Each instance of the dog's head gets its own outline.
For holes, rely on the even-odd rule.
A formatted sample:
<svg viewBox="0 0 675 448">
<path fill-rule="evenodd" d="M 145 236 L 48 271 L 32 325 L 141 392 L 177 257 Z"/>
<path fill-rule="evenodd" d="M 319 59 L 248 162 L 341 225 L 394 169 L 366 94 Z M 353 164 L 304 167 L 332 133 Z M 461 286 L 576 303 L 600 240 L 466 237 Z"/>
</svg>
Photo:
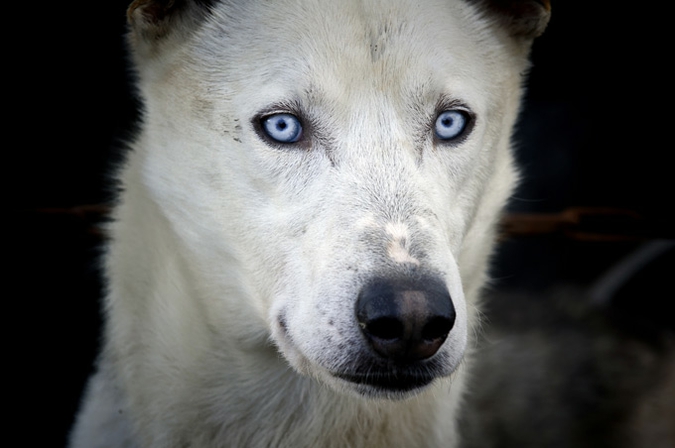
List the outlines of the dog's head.
<svg viewBox="0 0 675 448">
<path fill-rule="evenodd" d="M 531 40 L 542 31 L 548 16 L 547 1 L 338 1 L 208 2 L 137 0 L 129 10 L 132 40 L 145 107 L 144 125 L 137 148 L 143 161 L 143 180 L 182 240 L 210 307 L 211 326 L 221 328 L 238 326 L 237 334 L 268 335 L 293 367 L 338 388 L 370 396 L 403 397 L 455 371 L 466 348 L 474 297 L 483 280 L 497 217 L 516 179 L 508 144 L 519 107 L 521 84 Z"/>
</svg>

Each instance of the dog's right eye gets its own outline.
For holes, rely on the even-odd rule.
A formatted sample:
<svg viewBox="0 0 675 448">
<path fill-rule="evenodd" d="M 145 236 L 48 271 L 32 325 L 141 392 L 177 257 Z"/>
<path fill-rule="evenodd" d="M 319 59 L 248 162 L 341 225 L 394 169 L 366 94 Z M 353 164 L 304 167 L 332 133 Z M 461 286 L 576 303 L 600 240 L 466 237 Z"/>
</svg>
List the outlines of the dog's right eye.
<svg viewBox="0 0 675 448">
<path fill-rule="evenodd" d="M 303 129 L 299 119 L 294 115 L 287 113 L 277 113 L 261 118 L 261 129 L 268 137 L 277 142 L 288 144 L 298 142 L 301 138 L 303 133 Z"/>
<path fill-rule="evenodd" d="M 468 128 L 471 120 L 469 113 L 460 109 L 451 109 L 443 111 L 439 114 L 435 123 L 435 133 L 438 139 L 442 141 L 451 141 L 456 140 L 462 136 Z"/>
</svg>

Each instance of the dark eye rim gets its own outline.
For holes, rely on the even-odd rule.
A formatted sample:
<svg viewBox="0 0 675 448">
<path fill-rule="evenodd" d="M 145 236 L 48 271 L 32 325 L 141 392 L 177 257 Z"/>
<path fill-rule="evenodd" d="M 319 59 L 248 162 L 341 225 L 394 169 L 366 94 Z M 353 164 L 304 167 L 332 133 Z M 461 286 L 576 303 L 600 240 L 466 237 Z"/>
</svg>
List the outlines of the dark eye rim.
<svg viewBox="0 0 675 448">
<path fill-rule="evenodd" d="M 442 103 L 437 107 L 436 112 L 431 121 L 431 132 L 434 141 L 437 145 L 446 146 L 455 146 L 460 144 L 467 140 L 474 128 L 476 120 L 476 116 L 466 104 L 453 101 L 449 103 Z M 444 139 L 438 136 L 435 129 L 436 123 L 440 115 L 449 111 L 460 112 L 466 118 L 466 124 L 461 133 L 454 137 L 449 139 Z"/>
<path fill-rule="evenodd" d="M 274 106 L 258 113 L 251 119 L 251 123 L 258 137 L 268 145 L 274 148 L 280 148 L 284 149 L 295 148 L 308 149 L 311 145 L 310 133 L 311 127 L 302 114 L 297 112 L 296 108 L 285 106 Z M 265 130 L 264 121 L 272 116 L 282 114 L 293 115 L 298 121 L 302 129 L 300 138 L 294 142 L 283 142 L 276 140 L 269 136 Z"/>
</svg>

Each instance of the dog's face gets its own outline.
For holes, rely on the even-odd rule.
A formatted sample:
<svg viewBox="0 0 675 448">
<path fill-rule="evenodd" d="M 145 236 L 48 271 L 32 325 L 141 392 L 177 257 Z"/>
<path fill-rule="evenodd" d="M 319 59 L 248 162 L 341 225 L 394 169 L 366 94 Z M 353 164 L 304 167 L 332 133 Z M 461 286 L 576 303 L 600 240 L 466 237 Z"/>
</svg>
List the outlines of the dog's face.
<svg viewBox="0 0 675 448">
<path fill-rule="evenodd" d="M 470 323 L 465 290 L 482 277 L 496 216 L 510 192 L 514 177 L 508 145 L 518 106 L 521 76 L 526 67 L 526 50 L 461 1 L 431 2 L 289 2 L 246 2 L 242 5 L 217 4 L 204 18 L 173 20 L 183 29 L 139 55 L 140 87 L 147 105 L 143 135 L 145 183 L 184 242 L 190 260 L 201 279 L 213 327 L 238 325 L 244 334 L 267 334 L 294 368 L 341 389 L 369 396 L 403 397 L 428 385 L 436 378 L 451 375 L 462 359 Z"/>
</svg>

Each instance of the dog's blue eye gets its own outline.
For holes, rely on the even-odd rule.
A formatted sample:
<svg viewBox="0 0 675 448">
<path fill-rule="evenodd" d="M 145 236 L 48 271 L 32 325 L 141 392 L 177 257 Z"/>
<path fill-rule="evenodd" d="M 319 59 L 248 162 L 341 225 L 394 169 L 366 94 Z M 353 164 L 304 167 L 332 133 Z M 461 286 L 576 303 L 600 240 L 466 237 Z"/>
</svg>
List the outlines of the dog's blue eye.
<svg viewBox="0 0 675 448">
<path fill-rule="evenodd" d="M 466 111 L 459 110 L 446 110 L 439 115 L 435 123 L 435 133 L 438 138 L 445 141 L 454 139 L 460 137 L 466 129 L 469 122 L 469 117 Z"/>
<path fill-rule="evenodd" d="M 298 118 L 292 114 L 284 113 L 278 113 L 266 117 L 262 119 L 262 129 L 270 138 L 280 143 L 294 143 L 300 140 L 302 136 L 302 126 Z"/>
</svg>

